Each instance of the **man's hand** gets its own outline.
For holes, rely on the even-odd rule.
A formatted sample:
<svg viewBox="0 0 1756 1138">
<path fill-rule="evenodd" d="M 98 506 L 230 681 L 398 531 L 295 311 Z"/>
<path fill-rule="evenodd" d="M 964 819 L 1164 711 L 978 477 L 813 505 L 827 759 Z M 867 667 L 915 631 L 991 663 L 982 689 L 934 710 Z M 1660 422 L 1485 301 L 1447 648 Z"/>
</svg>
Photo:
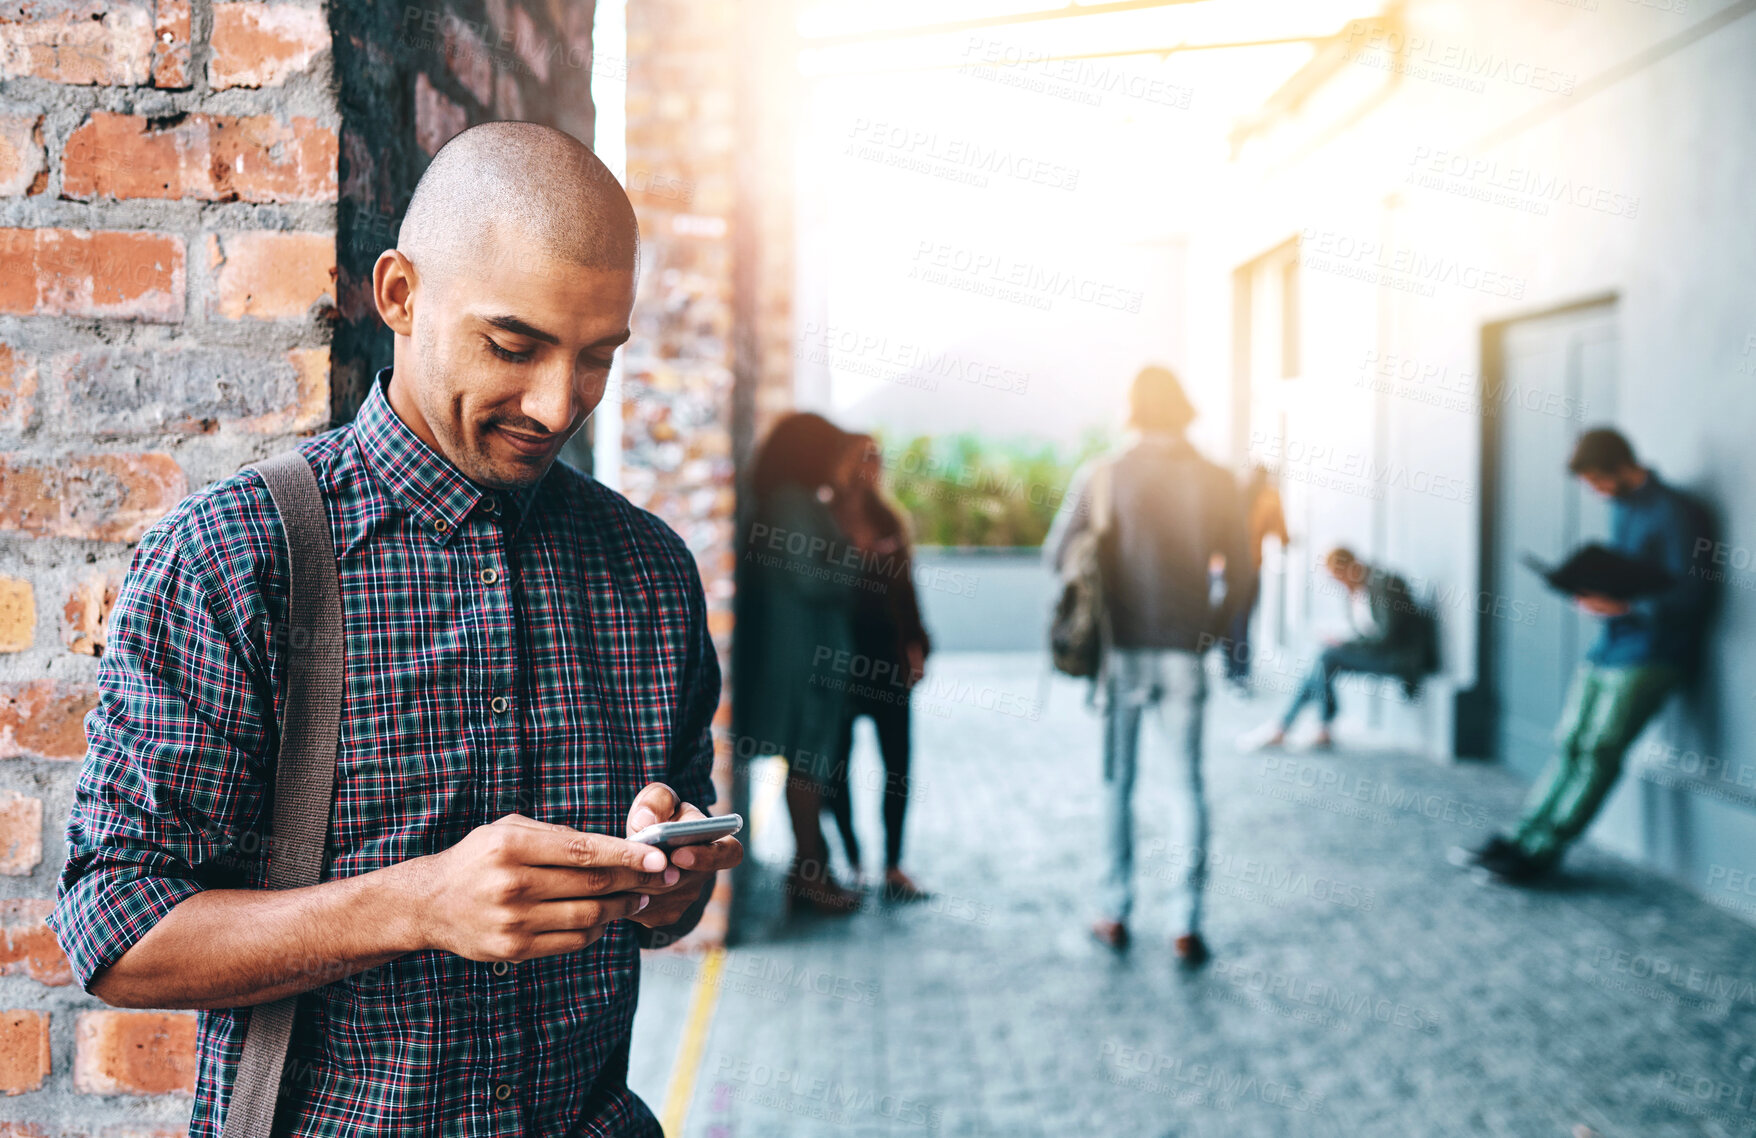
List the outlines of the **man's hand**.
<svg viewBox="0 0 1756 1138">
<path fill-rule="evenodd" d="M 1627 614 L 1630 610 L 1630 606 L 1627 602 L 1614 599 L 1605 595 L 1587 593 L 1576 596 L 1576 603 L 1581 610 L 1589 614 L 1602 617 L 1614 617 Z"/>
<path fill-rule="evenodd" d="M 418 895 L 410 900 L 424 911 L 423 940 L 429 946 L 477 961 L 520 961 L 582 950 L 600 938 L 610 923 L 659 904 L 649 893 L 676 884 L 683 874 L 669 867 L 662 850 L 607 835 L 580 831 L 514 814 L 475 829 L 449 850 L 418 861 Z"/>
<path fill-rule="evenodd" d="M 682 874 L 672 882 L 638 887 L 639 891 L 650 896 L 651 905 L 630 918 L 649 929 L 662 929 L 681 921 L 690 908 L 705 896 L 719 870 L 733 868 L 742 861 L 743 847 L 735 837 L 729 836 L 708 844 L 685 846 L 672 851 L 668 860 Z M 703 818 L 702 812 L 691 804 L 681 802 L 675 792 L 664 783 L 651 783 L 638 794 L 629 813 L 627 823 L 630 835 L 657 823 Z"/>
</svg>

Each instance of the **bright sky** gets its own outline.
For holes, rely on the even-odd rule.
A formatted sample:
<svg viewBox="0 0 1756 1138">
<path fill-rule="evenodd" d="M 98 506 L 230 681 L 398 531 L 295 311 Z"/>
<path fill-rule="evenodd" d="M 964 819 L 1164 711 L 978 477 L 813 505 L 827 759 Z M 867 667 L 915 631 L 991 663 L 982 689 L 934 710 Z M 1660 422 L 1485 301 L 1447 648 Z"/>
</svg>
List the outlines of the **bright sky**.
<svg viewBox="0 0 1756 1138">
<path fill-rule="evenodd" d="M 1125 383 L 1144 362 L 1182 363 L 1180 239 L 1215 207 L 1213 173 L 1226 158 L 1226 138 L 1237 116 L 1257 106 L 1312 55 L 1305 43 L 1070 60 L 1050 56 L 1323 35 L 1382 7 L 1377 0 L 1212 0 L 907 38 L 849 39 L 864 32 L 1042 9 L 1044 0 L 818 0 L 802 13 L 800 70 L 811 82 L 800 115 L 801 294 L 799 301 L 801 373 L 809 400 L 813 365 L 829 368 L 828 410 L 851 426 L 940 434 L 965 429 L 1072 440 L 1088 427 L 1113 423 Z"/>
</svg>

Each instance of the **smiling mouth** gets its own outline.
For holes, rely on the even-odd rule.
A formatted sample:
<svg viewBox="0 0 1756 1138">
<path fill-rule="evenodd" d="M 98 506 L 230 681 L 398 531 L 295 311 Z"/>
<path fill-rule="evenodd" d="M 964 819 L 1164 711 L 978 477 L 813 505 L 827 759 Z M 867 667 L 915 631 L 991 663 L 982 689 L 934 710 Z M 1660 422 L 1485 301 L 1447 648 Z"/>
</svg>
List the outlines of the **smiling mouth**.
<svg viewBox="0 0 1756 1138">
<path fill-rule="evenodd" d="M 549 435 L 539 436 L 526 434 L 497 426 L 496 430 L 516 449 L 524 453 L 533 455 L 546 453 L 555 447 L 555 436 Z"/>
</svg>

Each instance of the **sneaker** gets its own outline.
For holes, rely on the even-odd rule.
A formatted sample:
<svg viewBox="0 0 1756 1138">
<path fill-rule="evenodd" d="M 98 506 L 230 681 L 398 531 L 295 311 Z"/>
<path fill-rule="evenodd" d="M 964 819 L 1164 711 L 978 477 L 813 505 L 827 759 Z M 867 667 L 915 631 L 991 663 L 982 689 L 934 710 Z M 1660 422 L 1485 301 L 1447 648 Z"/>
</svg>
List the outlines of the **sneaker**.
<svg viewBox="0 0 1756 1138">
<path fill-rule="evenodd" d="M 1286 742 L 1286 732 L 1276 723 L 1269 723 L 1245 733 L 1238 738 L 1236 745 L 1240 751 L 1255 752 L 1282 749 Z"/>
<path fill-rule="evenodd" d="M 1124 951 L 1129 945 L 1129 935 L 1125 923 L 1112 920 L 1099 920 L 1092 925 L 1091 934 L 1102 945 L 1116 951 Z"/>
<path fill-rule="evenodd" d="M 1320 751 L 1332 751 L 1335 747 L 1334 737 L 1328 728 L 1320 728 L 1316 734 L 1312 736 L 1307 745 L 1309 750 Z"/>
<path fill-rule="evenodd" d="M 1210 953 L 1202 937 L 1197 933 L 1190 933 L 1174 938 L 1173 950 L 1181 966 L 1190 969 L 1198 968 L 1209 959 Z"/>
<path fill-rule="evenodd" d="M 1450 863 L 1460 868 L 1472 868 L 1484 865 L 1488 862 L 1502 860 L 1509 855 L 1520 852 L 1517 846 L 1503 835 L 1494 835 L 1480 846 L 1472 849 L 1463 847 L 1453 847 L 1448 851 L 1447 858 Z"/>
<path fill-rule="evenodd" d="M 1525 884 L 1543 876 L 1551 869 L 1551 864 L 1535 860 L 1517 849 L 1498 858 L 1483 861 L 1480 865 L 1498 881 L 1511 884 Z"/>
</svg>

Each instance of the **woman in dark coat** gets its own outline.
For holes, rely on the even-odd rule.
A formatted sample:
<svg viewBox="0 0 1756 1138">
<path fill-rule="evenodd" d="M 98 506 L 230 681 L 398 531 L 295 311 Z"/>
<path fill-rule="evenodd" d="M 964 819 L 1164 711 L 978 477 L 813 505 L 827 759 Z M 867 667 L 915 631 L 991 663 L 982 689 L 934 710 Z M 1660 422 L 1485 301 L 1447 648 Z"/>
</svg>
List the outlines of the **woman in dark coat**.
<svg viewBox="0 0 1756 1138">
<path fill-rule="evenodd" d="M 847 662 L 853 650 L 854 597 L 859 583 L 857 556 L 828 505 L 851 478 L 858 457 L 846 434 L 818 415 L 798 412 L 779 421 L 759 450 L 753 480 L 754 507 L 745 528 L 738 571 L 734 674 L 734 712 L 742 754 L 780 754 L 788 760 L 786 799 L 795 837 L 795 854 L 787 885 L 790 902 L 827 912 L 844 913 L 858 908 L 859 895 L 839 887 L 831 874 L 819 816 L 843 717 Z"/>
<path fill-rule="evenodd" d="M 881 486 L 881 451 L 872 436 L 852 435 L 859 461 L 855 476 L 832 503 L 833 515 L 859 552 L 864 585 L 855 596 L 853 636 L 861 677 L 852 687 L 844 708 L 825 800 L 835 819 L 850 862 L 857 871 L 862 859 L 853 826 L 848 775 L 855 721 L 863 715 L 872 718 L 886 775 L 883 796 L 883 816 L 886 835 L 885 892 L 893 900 L 910 901 L 926 896 L 900 868 L 904 821 L 908 803 L 911 750 L 911 690 L 922 674 L 931 643 L 922 621 L 912 571 L 912 552 L 907 528 L 899 508 L 890 501 Z"/>
</svg>

